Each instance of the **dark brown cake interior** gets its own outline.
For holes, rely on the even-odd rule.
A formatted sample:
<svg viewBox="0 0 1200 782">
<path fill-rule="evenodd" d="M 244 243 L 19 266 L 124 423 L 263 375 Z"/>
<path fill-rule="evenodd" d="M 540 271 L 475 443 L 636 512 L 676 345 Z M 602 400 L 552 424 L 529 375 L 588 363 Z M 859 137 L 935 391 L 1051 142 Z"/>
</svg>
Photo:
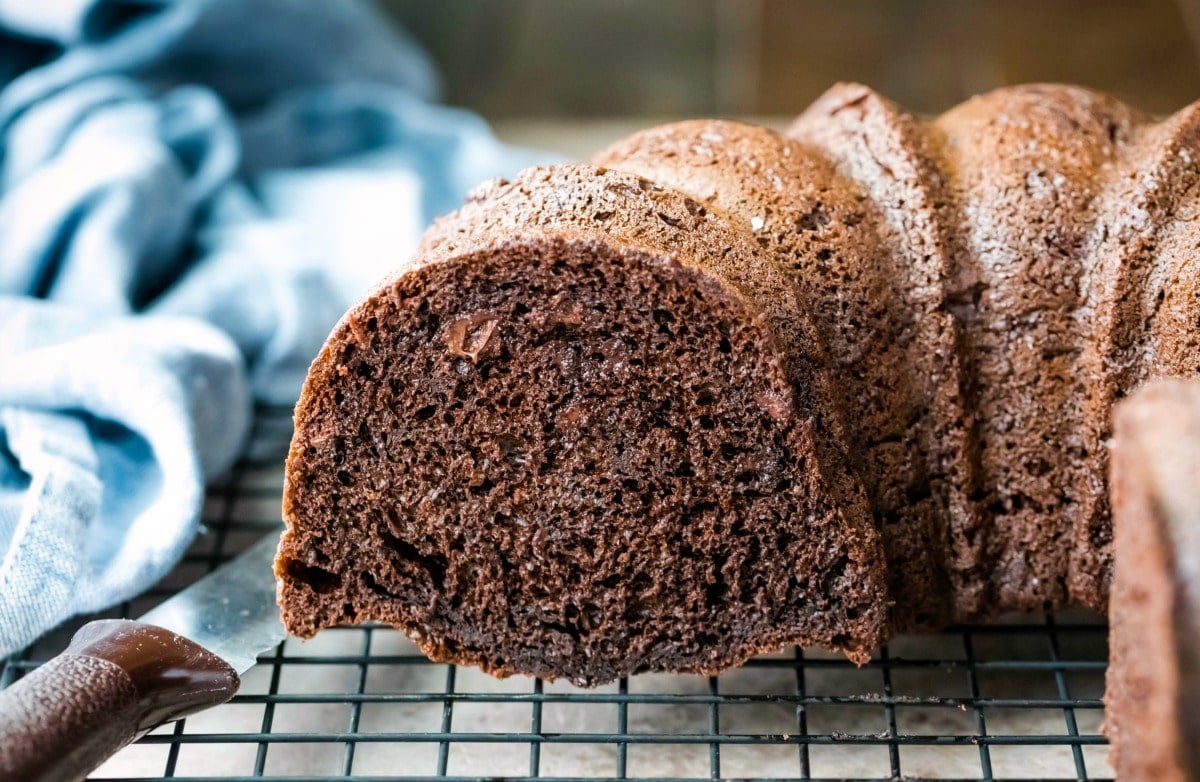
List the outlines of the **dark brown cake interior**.
<svg viewBox="0 0 1200 782">
<path fill-rule="evenodd" d="M 809 422 L 797 415 L 778 349 L 760 314 L 714 279 L 663 254 L 597 237 L 529 234 L 503 238 L 401 276 L 347 316 L 317 362 L 298 410 L 298 437 L 290 456 L 284 515 L 291 521 L 277 564 L 285 622 L 302 635 L 334 623 L 378 620 L 407 629 L 431 657 L 476 664 L 493 673 L 524 672 L 591 683 L 643 670 L 714 671 L 794 640 L 842 648 L 862 659 L 879 640 L 887 607 L 876 549 L 846 523 L 821 486 Z"/>
</svg>

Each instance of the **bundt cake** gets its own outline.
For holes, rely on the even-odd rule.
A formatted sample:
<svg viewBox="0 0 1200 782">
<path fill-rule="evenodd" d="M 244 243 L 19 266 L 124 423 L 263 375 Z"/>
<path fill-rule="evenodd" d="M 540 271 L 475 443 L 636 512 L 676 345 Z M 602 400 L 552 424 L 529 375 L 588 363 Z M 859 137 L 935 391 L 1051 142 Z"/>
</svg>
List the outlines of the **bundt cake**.
<svg viewBox="0 0 1200 782">
<path fill-rule="evenodd" d="M 1110 759 L 1119 779 L 1131 782 L 1182 782 L 1200 778 L 1200 722 L 1193 707 L 1194 695 L 1200 691 L 1200 594 L 1196 593 L 1200 568 L 1200 382 L 1174 379 L 1156 381 L 1117 407 L 1112 465 L 1112 484 L 1115 573 L 1110 602 L 1110 666 L 1107 673 L 1105 730 L 1113 745 Z"/>
<path fill-rule="evenodd" d="M 481 187 L 461 210 L 433 225 L 415 256 L 344 317 L 314 363 L 298 405 L 284 498 L 286 525 L 276 566 L 284 621 L 299 636 L 336 623 L 378 620 L 405 629 L 431 658 L 595 683 L 640 670 L 715 671 L 785 643 L 825 645 L 860 660 L 891 633 L 1069 604 L 1106 608 L 1112 567 L 1106 480 L 1110 407 L 1126 391 L 1152 375 L 1196 373 L 1200 364 L 1195 325 L 1200 312 L 1193 272 L 1196 106 L 1155 124 L 1111 98 L 1081 88 L 1047 85 L 1000 89 L 926 122 L 864 87 L 839 84 L 781 134 L 734 122 L 692 121 L 644 131 L 614 145 L 586 164 L 539 168 Z"/>
</svg>

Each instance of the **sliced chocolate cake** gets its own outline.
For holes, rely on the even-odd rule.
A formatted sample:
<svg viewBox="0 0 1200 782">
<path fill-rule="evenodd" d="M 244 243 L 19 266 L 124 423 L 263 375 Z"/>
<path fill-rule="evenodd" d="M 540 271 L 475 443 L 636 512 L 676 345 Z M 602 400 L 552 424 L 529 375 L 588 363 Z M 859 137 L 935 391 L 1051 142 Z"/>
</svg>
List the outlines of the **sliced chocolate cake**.
<svg viewBox="0 0 1200 782">
<path fill-rule="evenodd" d="M 827 420 L 831 394 L 794 286 L 759 256 L 752 241 L 696 202 L 633 176 L 586 167 L 539 169 L 484 189 L 461 213 L 436 225 L 422 248 L 423 265 L 395 276 L 346 316 L 314 365 L 297 411 L 297 433 L 288 462 L 285 514 L 290 521 L 277 565 L 284 620 L 302 636 L 334 623 L 379 619 L 407 630 L 431 657 L 475 664 L 495 673 L 525 672 L 590 684 L 646 669 L 715 672 L 759 652 L 795 642 L 835 647 L 864 660 L 884 636 L 887 613 L 885 573 L 874 527 Z"/>
</svg>

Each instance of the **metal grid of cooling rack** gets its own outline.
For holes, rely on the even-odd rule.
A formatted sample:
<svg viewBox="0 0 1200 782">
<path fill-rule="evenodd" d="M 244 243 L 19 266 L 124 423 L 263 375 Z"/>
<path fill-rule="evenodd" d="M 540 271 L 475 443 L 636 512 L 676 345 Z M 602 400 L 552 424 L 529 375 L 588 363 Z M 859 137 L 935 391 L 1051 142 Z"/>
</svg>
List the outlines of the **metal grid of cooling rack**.
<svg viewBox="0 0 1200 782">
<path fill-rule="evenodd" d="M 541 778 L 707 779 L 752 777 L 790 779 L 1111 779 L 1101 727 L 1107 632 L 1097 616 L 1062 615 L 1018 618 L 993 626 L 960 627 L 939 635 L 898 638 L 861 668 L 831 654 L 795 649 L 761 657 L 714 678 L 647 673 L 591 690 L 521 677 L 497 680 L 470 669 L 428 662 L 401 634 L 382 627 L 334 628 L 308 642 L 288 641 L 264 656 L 244 678 L 242 690 L 230 704 L 163 727 L 123 751 L 95 773 L 91 779 L 338 780 L 383 777 L 421 779 Z M 263 534 L 277 532 L 282 453 L 290 433 L 289 410 L 265 408 L 257 417 L 252 446 L 230 476 L 211 489 L 204 516 L 205 529 L 176 571 L 158 587 L 104 615 L 134 617 L 237 553 Z M 72 631 L 90 616 L 70 623 L 3 664 L 0 687 L 6 686 L 62 648 Z"/>
</svg>

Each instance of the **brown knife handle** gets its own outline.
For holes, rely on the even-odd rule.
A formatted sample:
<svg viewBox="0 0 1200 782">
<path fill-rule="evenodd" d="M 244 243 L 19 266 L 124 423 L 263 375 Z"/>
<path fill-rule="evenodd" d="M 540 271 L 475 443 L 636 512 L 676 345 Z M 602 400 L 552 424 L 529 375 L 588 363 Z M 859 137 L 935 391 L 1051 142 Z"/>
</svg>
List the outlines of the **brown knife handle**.
<svg viewBox="0 0 1200 782">
<path fill-rule="evenodd" d="M 56 782 L 80 779 L 125 745 L 158 725 L 228 701 L 238 691 L 239 675 L 219 657 L 186 638 L 157 626 L 125 620 L 98 620 L 81 627 L 65 651 L 0 693 L 0 779 L 27 782 Z"/>
</svg>

